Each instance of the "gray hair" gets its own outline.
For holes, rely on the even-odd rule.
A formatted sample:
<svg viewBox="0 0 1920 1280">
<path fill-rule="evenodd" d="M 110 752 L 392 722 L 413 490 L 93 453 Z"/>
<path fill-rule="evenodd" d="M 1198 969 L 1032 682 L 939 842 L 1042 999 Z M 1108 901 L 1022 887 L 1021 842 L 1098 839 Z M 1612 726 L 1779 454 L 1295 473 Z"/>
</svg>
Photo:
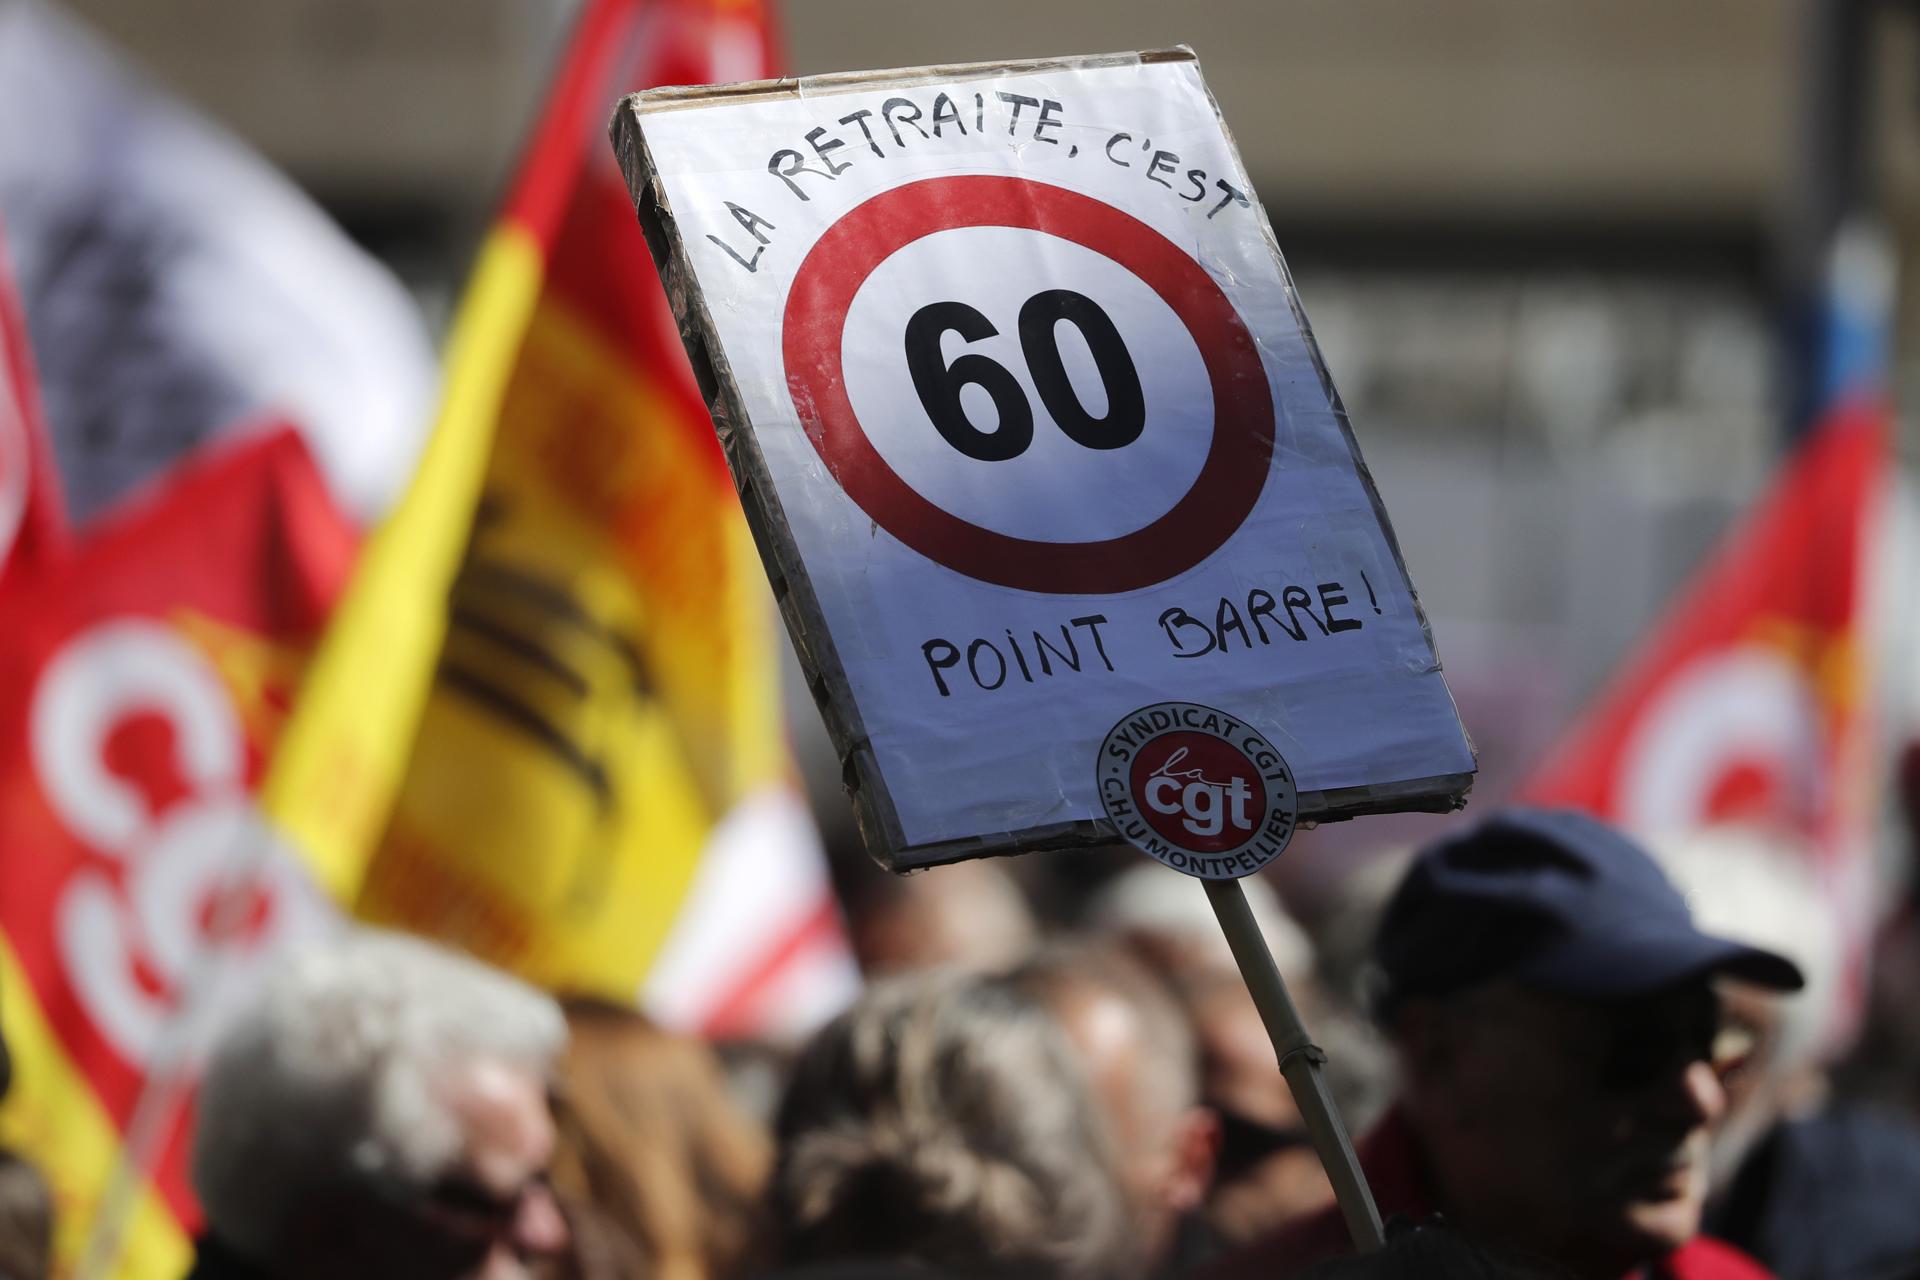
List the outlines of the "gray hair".
<svg viewBox="0 0 1920 1280">
<path fill-rule="evenodd" d="M 910 975 L 880 983 L 818 1035 L 802 1053 L 781 1110 L 774 1194 L 789 1263 L 904 1258 L 961 1270 L 1094 1276 L 1119 1271 L 1128 1236 L 1114 1161 L 1085 1079 L 1061 1030 L 1040 1003 L 1004 981 L 936 972 Z"/>
<path fill-rule="evenodd" d="M 1138 1115 L 1158 1117 L 1164 1130 L 1201 1099 L 1199 1048 L 1192 1024 L 1171 986 L 1121 945 L 1085 938 L 1053 942 L 1008 976 L 1012 983 L 1052 1007 L 1057 1018 L 1078 993 L 1104 993 L 1123 1002 L 1140 1029 L 1140 1062 L 1132 1080 L 1132 1103 Z"/>
<path fill-rule="evenodd" d="M 566 1041 L 565 1023 L 555 1001 L 504 972 L 416 938 L 364 929 L 293 956 L 226 1028 L 216 1043 L 200 1090 L 192 1178 L 213 1232 L 247 1257 L 271 1258 L 301 1201 L 315 1189 L 342 1182 L 424 1184 L 459 1157 L 463 1132 L 434 1087 L 439 1073 L 473 1058 L 492 1059 L 545 1076 Z"/>
</svg>

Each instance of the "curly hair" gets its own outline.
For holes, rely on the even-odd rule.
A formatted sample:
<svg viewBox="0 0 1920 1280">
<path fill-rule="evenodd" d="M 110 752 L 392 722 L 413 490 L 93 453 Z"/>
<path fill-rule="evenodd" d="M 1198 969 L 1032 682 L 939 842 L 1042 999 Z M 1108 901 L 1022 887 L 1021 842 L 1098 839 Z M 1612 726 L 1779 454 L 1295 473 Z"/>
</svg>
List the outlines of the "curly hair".
<svg viewBox="0 0 1920 1280">
<path fill-rule="evenodd" d="M 947 1269 L 1054 1276 L 1114 1275 L 1130 1246 L 1112 1155 L 1086 1085 L 1064 1035 L 1041 1004 L 1005 981 L 946 974 L 917 974 L 881 983 L 813 1040 L 797 1064 L 777 1121 L 780 1144 L 772 1197 L 786 1261 L 797 1264 L 870 1259 L 912 1260 Z"/>
</svg>

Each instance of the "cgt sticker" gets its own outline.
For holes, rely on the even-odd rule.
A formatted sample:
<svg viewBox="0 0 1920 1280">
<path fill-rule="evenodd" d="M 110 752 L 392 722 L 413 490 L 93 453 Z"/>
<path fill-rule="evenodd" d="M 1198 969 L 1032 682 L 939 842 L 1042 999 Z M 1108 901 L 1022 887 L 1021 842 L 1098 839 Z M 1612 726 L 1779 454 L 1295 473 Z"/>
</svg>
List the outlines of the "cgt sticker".
<svg viewBox="0 0 1920 1280">
<path fill-rule="evenodd" d="M 1105 812 L 1124 839 L 1177 871 L 1207 879 L 1234 879 L 1257 871 L 1284 852 L 1295 829 L 1298 807 L 1294 777 L 1282 756 L 1257 731 L 1225 713 L 1193 702 L 1162 702 L 1131 712 L 1113 727 L 1100 746 L 1096 781 Z"/>
</svg>

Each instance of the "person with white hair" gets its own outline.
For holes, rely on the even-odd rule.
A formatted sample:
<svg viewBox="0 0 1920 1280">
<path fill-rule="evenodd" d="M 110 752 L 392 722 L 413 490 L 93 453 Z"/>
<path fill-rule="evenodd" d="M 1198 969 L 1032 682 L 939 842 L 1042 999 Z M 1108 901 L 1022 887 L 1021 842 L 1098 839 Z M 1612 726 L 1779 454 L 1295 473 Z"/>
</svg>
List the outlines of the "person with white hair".
<svg viewBox="0 0 1920 1280">
<path fill-rule="evenodd" d="M 1728 1106 L 1711 1139 L 1712 1188 L 1705 1228 L 1767 1264 L 1783 1280 L 1863 1280 L 1920 1274 L 1920 1133 L 1907 1119 L 1830 1099 L 1828 1068 L 1847 1046 L 1833 1034 L 1844 962 L 1833 910 L 1804 853 L 1764 830 L 1724 826 L 1660 844 L 1657 853 L 1706 929 L 1789 957 L 1806 977 L 1805 989 L 1795 995 L 1770 992 L 1728 978 L 1718 988 L 1728 1030 L 1741 1038 L 1739 1065 L 1722 1075 Z"/>
<path fill-rule="evenodd" d="M 1202 1216 L 1210 1235 L 1227 1246 L 1246 1242 L 1322 1205 L 1332 1194 L 1290 1090 L 1278 1069 L 1274 1049 L 1201 884 L 1169 869 L 1144 861 L 1105 884 L 1089 905 L 1086 920 L 1095 932 L 1123 939 L 1177 994 L 1191 1023 L 1199 1054 L 1202 1101 L 1218 1117 L 1216 1158 Z M 1259 929 L 1320 1044 L 1329 1051 L 1328 1077 L 1344 1114 L 1355 1127 L 1365 1125 L 1384 1107 L 1390 1075 L 1383 1048 L 1361 1019 L 1343 1011 L 1318 980 L 1314 944 L 1263 879 L 1251 876 L 1240 882 Z"/>
<path fill-rule="evenodd" d="M 1179 1274 L 1209 1251 L 1210 1243 L 1197 1216 L 1211 1185 L 1219 1138 L 1219 1118 L 1202 1104 L 1198 1048 L 1193 1029 L 1172 988 L 1120 945 L 1086 938 L 1051 943 L 1007 977 L 1011 984 L 1042 1002 L 1066 1033 L 1089 1080 L 1111 1142 L 1134 1240 L 1135 1275 Z"/>
<path fill-rule="evenodd" d="M 191 1175 L 208 1223 L 192 1278 L 257 1277 L 279 1280 L 348 1276 L 512 1280 L 565 1247 L 569 1233 L 545 1180 L 555 1136 L 547 1102 L 548 1076 L 567 1037 L 556 1002 L 504 973 L 419 939 L 368 929 L 294 956 L 219 1036 L 200 1091 Z"/>
</svg>

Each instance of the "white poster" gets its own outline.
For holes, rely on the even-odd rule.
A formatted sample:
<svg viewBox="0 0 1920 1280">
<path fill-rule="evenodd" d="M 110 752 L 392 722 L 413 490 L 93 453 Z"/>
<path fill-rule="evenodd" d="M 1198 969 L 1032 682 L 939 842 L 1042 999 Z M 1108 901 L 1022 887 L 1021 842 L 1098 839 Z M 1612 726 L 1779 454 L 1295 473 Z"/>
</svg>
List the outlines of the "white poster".
<svg viewBox="0 0 1920 1280">
<path fill-rule="evenodd" d="M 758 532 L 825 638 L 797 635 L 805 658 L 829 670 L 837 717 L 885 857 L 897 866 L 1116 834 L 1098 790 L 1101 746 L 1131 715 L 1161 703 L 1215 708 L 1283 756 L 1303 819 L 1457 804 L 1475 764 L 1385 517 L 1322 368 L 1261 208 L 1191 55 L 1171 54 L 792 81 L 748 91 L 670 90 L 628 99 L 623 160 L 678 258 L 667 281 L 715 373 L 735 473 L 763 468 L 773 492 L 746 495 Z"/>
</svg>

